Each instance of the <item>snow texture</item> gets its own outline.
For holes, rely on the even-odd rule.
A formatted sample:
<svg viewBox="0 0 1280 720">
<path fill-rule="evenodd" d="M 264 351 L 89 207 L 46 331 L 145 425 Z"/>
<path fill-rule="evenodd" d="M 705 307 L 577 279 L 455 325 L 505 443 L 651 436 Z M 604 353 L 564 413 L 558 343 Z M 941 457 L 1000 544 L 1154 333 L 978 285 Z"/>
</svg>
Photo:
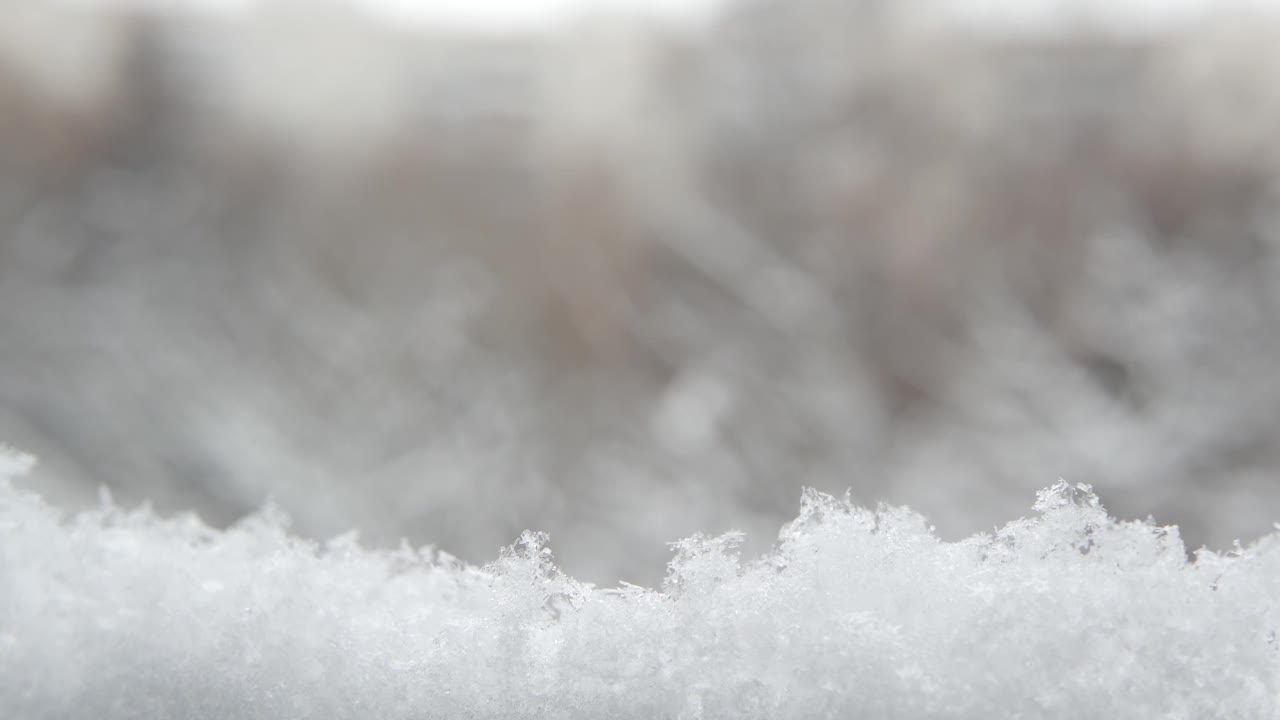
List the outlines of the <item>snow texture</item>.
<svg viewBox="0 0 1280 720">
<path fill-rule="evenodd" d="M 528 532 L 486 567 L 470 567 L 434 550 L 366 551 L 349 535 L 319 545 L 289 536 L 287 519 L 270 508 L 224 532 L 210 529 L 192 515 L 161 519 L 147 509 L 123 510 L 104 497 L 100 509 L 68 517 L 7 478 L 0 481 L 0 718 L 635 718 L 1010 717 L 1275 718 L 1280 698 L 1280 612 L 1280 535 L 1223 554 L 1201 551 L 1190 562 L 1176 528 L 1110 519 L 1087 486 L 1060 483 L 1038 495 L 1034 516 L 956 543 L 941 542 L 921 516 L 901 507 L 864 508 L 811 490 L 772 551 L 752 562 L 738 558 L 736 534 L 681 540 L 661 591 L 630 586 L 605 591 L 558 572 L 544 534 Z M 19 475 L 29 462 L 1 455 L 0 474 Z"/>
</svg>

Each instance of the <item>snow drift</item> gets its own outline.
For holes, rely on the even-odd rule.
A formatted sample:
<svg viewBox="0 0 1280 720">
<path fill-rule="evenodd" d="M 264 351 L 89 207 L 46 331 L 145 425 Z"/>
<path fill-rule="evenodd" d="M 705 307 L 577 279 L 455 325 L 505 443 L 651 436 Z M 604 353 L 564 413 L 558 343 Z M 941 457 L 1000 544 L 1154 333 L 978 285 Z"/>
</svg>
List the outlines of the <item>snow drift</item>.
<svg viewBox="0 0 1280 720">
<path fill-rule="evenodd" d="M 747 562 L 734 553 L 736 534 L 679 541 L 663 589 L 593 587 L 558 572 L 544 534 L 528 532 L 484 568 L 468 566 L 432 549 L 365 550 L 350 536 L 318 544 L 290 537 L 286 518 L 269 509 L 223 532 L 210 529 L 193 516 L 161 518 L 146 509 L 122 510 L 105 497 L 101 508 L 69 517 L 6 479 L 0 481 L 0 716 L 12 718 L 462 718 L 576 717 L 651 718 L 982 717 L 1273 717 L 1280 699 L 1280 612 L 1280 542 L 1275 534 L 1226 554 L 1199 551 L 1190 562 L 1176 528 L 1110 519 L 1087 486 L 1060 483 L 1038 495 L 1034 516 L 957 543 L 940 542 L 924 519 L 904 508 L 865 509 L 811 490 L 771 553 Z M 10 459 L 7 476 L 23 469 Z"/>
</svg>

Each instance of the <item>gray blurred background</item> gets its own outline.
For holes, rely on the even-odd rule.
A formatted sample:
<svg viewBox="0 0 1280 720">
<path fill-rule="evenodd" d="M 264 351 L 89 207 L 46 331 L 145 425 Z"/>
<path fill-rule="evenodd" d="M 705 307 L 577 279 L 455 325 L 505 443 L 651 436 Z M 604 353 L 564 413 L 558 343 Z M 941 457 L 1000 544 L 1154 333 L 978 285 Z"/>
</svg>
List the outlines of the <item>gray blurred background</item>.
<svg viewBox="0 0 1280 720">
<path fill-rule="evenodd" d="M 696 531 L 746 530 L 751 552 L 766 547 L 797 510 L 802 485 L 919 509 L 951 540 L 1027 513 L 1035 490 L 1059 479 L 1093 483 L 1113 514 L 1180 524 L 1189 543 L 1221 547 L 1271 531 L 1280 504 L 1280 23 L 1274 10 L 1218 3 L 967 3 L 950 0 L 732 0 L 698 17 L 601 13 L 533 27 L 398 20 L 341 3 L 281 4 L 237 11 L 180 3 L 126 4 L 0 1 L 0 439 L 41 457 L 32 485 L 64 507 L 91 505 L 101 484 L 126 504 L 148 499 L 165 512 L 193 508 L 212 525 L 228 525 L 273 496 L 304 535 L 322 539 L 356 527 L 367 544 L 430 543 L 472 561 L 486 561 L 525 528 L 547 529 L 562 567 L 588 581 L 657 583 L 674 540 Z"/>
</svg>

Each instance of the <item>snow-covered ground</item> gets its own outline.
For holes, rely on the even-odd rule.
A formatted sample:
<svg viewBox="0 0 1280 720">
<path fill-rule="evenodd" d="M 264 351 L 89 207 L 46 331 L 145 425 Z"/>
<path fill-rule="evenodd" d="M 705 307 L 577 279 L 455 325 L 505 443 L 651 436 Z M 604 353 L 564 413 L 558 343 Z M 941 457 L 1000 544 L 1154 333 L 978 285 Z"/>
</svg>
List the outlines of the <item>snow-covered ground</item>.
<svg viewBox="0 0 1280 720">
<path fill-rule="evenodd" d="M 1176 528 L 1110 519 L 1088 487 L 1060 483 L 1039 493 L 1034 515 L 958 542 L 941 542 L 923 517 L 885 505 L 873 511 L 817 492 L 805 492 L 798 518 L 783 528 L 774 547 L 758 559 L 738 555 L 736 534 L 680 541 L 661 589 L 628 586 L 602 590 L 561 573 L 543 534 L 528 532 L 486 566 L 472 567 L 431 549 L 366 550 L 350 535 L 319 543 L 295 538 L 278 510 L 266 510 L 221 532 L 188 515 L 165 519 L 104 501 L 97 509 L 69 517 L 0 476 L 0 717 L 29 719 L 306 718 L 853 718 L 1274 718 L 1280 695 L 1280 533 L 1226 553 L 1200 552 L 1191 563 Z"/>
</svg>

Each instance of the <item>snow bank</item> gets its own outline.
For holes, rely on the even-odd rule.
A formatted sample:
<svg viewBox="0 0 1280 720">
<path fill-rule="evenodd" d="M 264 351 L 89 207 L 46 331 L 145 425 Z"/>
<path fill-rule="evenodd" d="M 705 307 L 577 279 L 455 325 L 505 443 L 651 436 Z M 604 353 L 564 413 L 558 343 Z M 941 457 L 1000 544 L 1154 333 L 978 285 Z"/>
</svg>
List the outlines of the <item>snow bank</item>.
<svg viewBox="0 0 1280 720">
<path fill-rule="evenodd" d="M 0 716 L 8 718 L 493 718 L 1148 717 L 1274 718 L 1280 695 L 1280 611 L 1280 535 L 1223 555 L 1202 551 L 1189 563 L 1176 528 L 1112 520 L 1086 486 L 1061 483 L 1039 494 L 1035 516 L 954 544 L 940 541 L 923 518 L 903 508 L 868 510 L 810 490 L 772 552 L 749 563 L 735 555 L 735 535 L 680 541 L 663 589 L 597 589 L 558 572 L 543 534 L 529 532 L 484 568 L 469 567 L 433 550 L 368 551 L 347 536 L 319 545 L 289 536 L 286 519 L 270 509 L 222 533 L 189 516 L 164 519 L 145 509 L 126 512 L 105 499 L 100 509 L 69 518 L 7 480 L 0 480 Z"/>
</svg>

